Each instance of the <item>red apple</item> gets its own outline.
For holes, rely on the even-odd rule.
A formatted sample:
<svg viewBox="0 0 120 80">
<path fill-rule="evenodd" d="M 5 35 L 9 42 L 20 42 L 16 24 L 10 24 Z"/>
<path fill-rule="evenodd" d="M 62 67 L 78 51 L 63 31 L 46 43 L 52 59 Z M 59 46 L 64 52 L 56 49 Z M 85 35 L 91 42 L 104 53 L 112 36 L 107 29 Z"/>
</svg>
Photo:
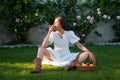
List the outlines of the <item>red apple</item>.
<svg viewBox="0 0 120 80">
<path fill-rule="evenodd" d="M 90 66 L 90 63 L 88 62 L 85 64 L 88 66 Z"/>
</svg>

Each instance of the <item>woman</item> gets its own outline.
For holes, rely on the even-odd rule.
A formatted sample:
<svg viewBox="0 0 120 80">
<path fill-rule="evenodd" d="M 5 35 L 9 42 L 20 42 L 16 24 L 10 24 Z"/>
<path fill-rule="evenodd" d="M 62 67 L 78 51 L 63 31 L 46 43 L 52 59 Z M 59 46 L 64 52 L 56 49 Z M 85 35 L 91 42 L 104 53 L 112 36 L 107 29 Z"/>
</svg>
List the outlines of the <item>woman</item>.
<svg viewBox="0 0 120 80">
<path fill-rule="evenodd" d="M 79 43 L 79 41 L 80 39 L 75 35 L 73 31 L 67 31 L 68 26 L 64 19 L 63 18 L 59 16 L 60 17 L 55 18 L 54 23 L 53 25 L 49 27 L 49 31 L 48 32 L 42 43 L 42 46 L 38 48 L 37 56 L 35 60 L 34 61 L 35 66 L 33 70 L 32 69 L 31 73 L 38 73 L 43 71 L 41 67 L 42 62 L 44 59 L 44 61 L 46 60 L 56 63 L 56 65 L 58 65 L 64 67 L 65 70 L 67 70 L 75 65 L 73 65 L 73 61 L 75 61 L 75 60 L 80 63 L 85 60 L 88 56 L 89 55 L 92 61 L 94 59 L 92 54 L 86 47 Z M 80 52 L 76 53 L 71 53 L 69 49 L 69 47 L 70 43 L 74 44 L 80 49 L 84 52 L 80 54 L 78 53 Z M 54 43 L 54 49 L 50 48 L 51 47 L 47 48 L 49 44 L 52 44 L 50 43 Z"/>
</svg>

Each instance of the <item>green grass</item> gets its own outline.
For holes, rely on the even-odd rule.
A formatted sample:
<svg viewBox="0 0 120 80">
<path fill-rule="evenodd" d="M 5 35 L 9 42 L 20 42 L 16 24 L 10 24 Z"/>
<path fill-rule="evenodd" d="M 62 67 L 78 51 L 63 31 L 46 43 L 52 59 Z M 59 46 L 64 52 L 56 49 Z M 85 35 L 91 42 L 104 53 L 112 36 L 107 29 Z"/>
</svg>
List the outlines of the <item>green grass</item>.
<svg viewBox="0 0 120 80">
<path fill-rule="evenodd" d="M 44 70 L 44 72 L 43 73 L 35 74 L 30 74 L 29 71 L 34 68 L 33 59 L 36 57 L 37 47 L 30 47 L 12 48 L 0 48 L 0 80 L 120 80 L 120 46 L 102 46 L 90 45 L 86 45 L 88 49 L 92 51 L 96 56 L 97 60 L 97 66 L 95 70 L 96 71 L 90 72 L 86 72 L 74 70 L 68 71 L 64 71 L 61 67 L 46 65 L 42 65 Z M 75 47 L 71 47 L 71 51 L 73 51 L 75 52 L 80 50 Z"/>
</svg>

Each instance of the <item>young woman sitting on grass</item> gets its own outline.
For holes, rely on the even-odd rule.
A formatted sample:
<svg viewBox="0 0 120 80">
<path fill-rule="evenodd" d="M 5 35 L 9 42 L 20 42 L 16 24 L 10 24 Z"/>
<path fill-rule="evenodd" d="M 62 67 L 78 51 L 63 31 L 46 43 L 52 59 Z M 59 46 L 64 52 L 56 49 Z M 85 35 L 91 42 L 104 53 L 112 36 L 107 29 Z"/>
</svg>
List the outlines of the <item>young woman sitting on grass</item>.
<svg viewBox="0 0 120 80">
<path fill-rule="evenodd" d="M 68 31 L 67 28 L 69 27 L 65 20 L 64 20 L 62 16 L 61 18 L 60 16 L 56 18 L 55 17 L 54 24 L 49 27 L 49 30 L 47 34 L 42 43 L 42 46 L 38 48 L 38 50 L 36 58 L 34 60 L 35 67 L 34 68 L 31 72 L 30 70 L 31 73 L 36 73 L 43 72 L 41 64 L 47 61 L 49 65 L 50 64 L 60 66 L 64 68 L 66 70 L 68 70 L 76 65 L 73 64 L 74 61 L 76 61 L 80 63 L 84 61 L 89 56 L 91 60 L 94 60 L 93 54 L 84 46 L 80 43 L 79 42 L 80 38 L 75 35 L 73 31 Z M 79 53 L 81 52 L 72 53 L 70 52 L 69 47 L 70 43 L 75 44 L 79 49 L 83 51 L 83 52 Z M 47 46 L 50 44 L 54 43 L 52 44 L 54 44 L 54 49 L 53 49 L 50 47 Z"/>
</svg>

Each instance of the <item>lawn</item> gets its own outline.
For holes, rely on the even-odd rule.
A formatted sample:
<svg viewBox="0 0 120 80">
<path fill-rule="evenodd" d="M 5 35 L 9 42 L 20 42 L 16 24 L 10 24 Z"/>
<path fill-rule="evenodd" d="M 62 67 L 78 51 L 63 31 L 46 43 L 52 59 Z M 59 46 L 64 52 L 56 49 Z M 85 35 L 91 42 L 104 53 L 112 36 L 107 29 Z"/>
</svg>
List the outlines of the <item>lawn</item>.
<svg viewBox="0 0 120 80">
<path fill-rule="evenodd" d="M 0 80 L 120 80 L 120 46 L 102 46 L 90 45 L 86 45 L 88 49 L 92 51 L 96 56 L 97 60 L 97 66 L 95 70 L 96 71 L 90 72 L 86 72 L 74 70 L 66 71 L 63 70 L 63 68 L 55 66 L 46 65 L 42 65 L 44 70 L 44 72 L 43 73 L 35 74 L 30 74 L 29 71 L 34 67 L 33 60 L 36 57 L 37 47 L 32 47 L 8 48 L 0 48 Z M 79 49 L 75 47 L 71 47 L 70 49 L 74 52 L 79 51 Z"/>
</svg>

